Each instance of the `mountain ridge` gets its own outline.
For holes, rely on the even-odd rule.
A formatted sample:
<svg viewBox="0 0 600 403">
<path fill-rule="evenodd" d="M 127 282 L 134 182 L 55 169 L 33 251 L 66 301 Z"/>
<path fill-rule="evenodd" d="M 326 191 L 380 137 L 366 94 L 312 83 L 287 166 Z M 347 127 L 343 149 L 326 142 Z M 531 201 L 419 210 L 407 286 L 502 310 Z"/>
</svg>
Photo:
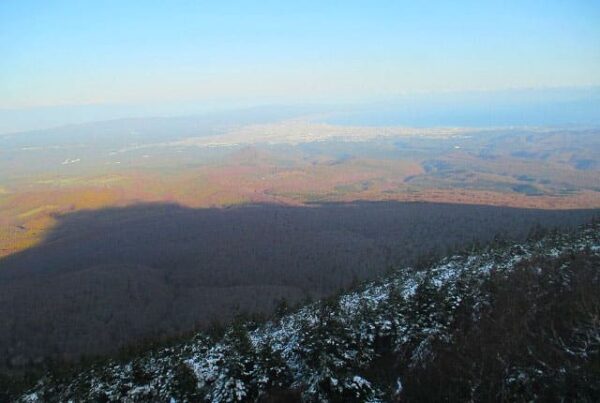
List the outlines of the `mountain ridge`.
<svg viewBox="0 0 600 403">
<path fill-rule="evenodd" d="M 557 398 L 592 401 L 600 397 L 600 329 L 598 315 L 600 300 L 595 291 L 600 283 L 600 222 L 596 221 L 570 233 L 551 232 L 519 244 L 498 242 L 493 246 L 447 257 L 427 267 L 397 269 L 379 280 L 366 283 L 354 291 L 311 304 L 260 325 L 239 321 L 227 329 L 221 338 L 213 338 L 201 333 L 179 345 L 151 351 L 133 359 L 91 367 L 68 379 L 49 375 L 17 400 L 23 402 L 52 401 L 286 401 L 429 401 L 450 398 L 461 401 L 518 400 Z"/>
</svg>

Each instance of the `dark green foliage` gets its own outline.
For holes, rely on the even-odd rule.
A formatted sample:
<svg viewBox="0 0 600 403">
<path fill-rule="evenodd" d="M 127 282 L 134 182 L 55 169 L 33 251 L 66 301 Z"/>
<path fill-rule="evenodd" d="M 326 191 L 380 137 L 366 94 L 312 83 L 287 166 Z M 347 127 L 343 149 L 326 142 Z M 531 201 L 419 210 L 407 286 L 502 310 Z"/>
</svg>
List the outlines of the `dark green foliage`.
<svg viewBox="0 0 600 403">
<path fill-rule="evenodd" d="M 267 392 L 259 398 L 258 403 L 298 403 L 302 401 L 302 396 L 300 391 L 292 389 L 272 389 Z"/>
<path fill-rule="evenodd" d="M 264 389 L 268 391 L 272 390 L 276 391 L 289 386 L 292 381 L 292 374 L 285 361 L 279 352 L 273 350 L 269 342 L 268 342 L 261 346 L 256 356 L 256 360 L 260 368 L 258 372 L 262 372 L 262 374 L 255 374 L 259 376 L 262 375 L 267 379 Z"/>
<path fill-rule="evenodd" d="M 248 330 L 246 323 L 243 319 L 237 319 L 230 327 L 228 331 L 225 335 L 224 340 L 225 340 L 234 347 L 235 351 L 241 355 L 245 355 L 249 354 L 253 351 L 251 342 L 249 337 Z"/>
<path fill-rule="evenodd" d="M 109 399 L 105 392 L 96 392 L 92 397 L 92 401 L 95 403 L 108 403 L 109 401 Z"/>
<path fill-rule="evenodd" d="M 491 303 L 482 313 L 480 322 L 473 322 L 473 301 L 464 301 L 452 328 L 452 343 L 438 343 L 432 347 L 435 357 L 428 365 L 403 372 L 406 396 L 411 401 L 475 400 L 484 401 L 542 400 L 597 401 L 600 397 L 600 326 L 600 269 L 600 258 L 582 252 L 556 260 L 532 260 L 521 264 L 515 272 L 508 275 L 500 273 L 492 276 L 483 286 L 491 297 Z"/>
<path fill-rule="evenodd" d="M 192 370 L 186 364 L 181 362 L 174 369 L 175 375 L 173 395 L 179 400 L 196 401 L 202 400 L 197 387 L 197 380 Z"/>
<path fill-rule="evenodd" d="M 435 255 L 431 253 L 423 253 L 416 257 L 416 258 L 413 265 L 414 265 L 415 269 L 420 270 L 425 270 L 435 263 L 437 260 L 439 258 Z"/>
<path fill-rule="evenodd" d="M 291 309 L 288 302 L 286 298 L 282 298 L 276 301 L 274 313 L 277 318 L 280 318 L 284 316 L 289 313 Z"/>
<path fill-rule="evenodd" d="M 132 379 L 134 383 L 139 385 L 143 385 L 149 382 L 152 378 L 150 374 L 145 371 L 143 367 L 138 361 L 134 361 L 132 365 L 132 371 L 131 369 Z"/>
<path fill-rule="evenodd" d="M 210 322 L 205 331 L 206 334 L 213 339 L 216 340 L 220 339 L 225 333 L 226 328 L 222 322 L 217 320 L 213 318 Z"/>
</svg>

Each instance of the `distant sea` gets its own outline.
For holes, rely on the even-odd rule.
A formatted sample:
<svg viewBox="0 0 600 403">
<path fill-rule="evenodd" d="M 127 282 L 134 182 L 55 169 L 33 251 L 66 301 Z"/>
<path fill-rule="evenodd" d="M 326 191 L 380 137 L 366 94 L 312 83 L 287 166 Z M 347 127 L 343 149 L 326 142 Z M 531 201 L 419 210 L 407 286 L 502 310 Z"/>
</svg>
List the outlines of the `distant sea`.
<svg viewBox="0 0 600 403">
<path fill-rule="evenodd" d="M 344 125 L 367 126 L 412 126 L 416 127 L 453 126 L 481 127 L 502 126 L 600 126 L 600 90 L 595 88 L 574 90 L 528 90 L 495 92 L 449 93 L 438 95 L 403 96 L 390 101 L 359 105 L 341 109 L 324 120 L 328 123 Z"/>
</svg>

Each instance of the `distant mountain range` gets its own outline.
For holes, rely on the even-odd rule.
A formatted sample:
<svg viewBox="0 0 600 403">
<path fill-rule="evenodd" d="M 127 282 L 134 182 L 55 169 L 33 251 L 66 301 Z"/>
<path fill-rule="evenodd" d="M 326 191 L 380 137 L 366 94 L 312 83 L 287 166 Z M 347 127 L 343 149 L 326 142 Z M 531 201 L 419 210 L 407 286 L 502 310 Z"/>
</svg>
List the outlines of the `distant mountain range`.
<svg viewBox="0 0 600 403">
<path fill-rule="evenodd" d="M 21 132 L 83 124 L 92 125 L 102 121 L 149 122 L 161 126 L 170 120 L 175 128 L 183 122 L 236 122 L 240 124 L 261 123 L 309 116 L 319 121 L 340 125 L 361 126 L 447 127 L 451 126 L 472 127 L 543 126 L 600 126 L 600 87 L 583 87 L 531 88 L 496 90 L 432 92 L 421 92 L 403 94 L 359 102 L 335 102 L 280 104 L 255 101 L 254 106 L 229 104 L 218 105 L 196 102 L 182 102 L 143 104 L 97 104 L 36 107 L 20 109 L 0 109 L 0 135 Z"/>
</svg>

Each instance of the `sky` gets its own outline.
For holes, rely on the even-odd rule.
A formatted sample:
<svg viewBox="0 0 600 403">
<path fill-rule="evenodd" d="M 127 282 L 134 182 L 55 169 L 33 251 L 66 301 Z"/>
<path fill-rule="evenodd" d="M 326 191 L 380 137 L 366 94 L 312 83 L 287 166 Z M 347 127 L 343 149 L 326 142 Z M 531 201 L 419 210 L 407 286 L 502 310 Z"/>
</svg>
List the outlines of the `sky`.
<svg viewBox="0 0 600 403">
<path fill-rule="evenodd" d="M 527 1 L 226 1 L 64 1 L 2 0 L 0 4 L 0 111 L 18 112 L 23 120 L 29 110 L 100 105 L 152 105 L 192 103 L 207 105 L 248 105 L 264 103 L 373 101 L 409 94 L 418 94 L 539 88 L 576 88 L 600 86 L 600 1 Z"/>
</svg>

